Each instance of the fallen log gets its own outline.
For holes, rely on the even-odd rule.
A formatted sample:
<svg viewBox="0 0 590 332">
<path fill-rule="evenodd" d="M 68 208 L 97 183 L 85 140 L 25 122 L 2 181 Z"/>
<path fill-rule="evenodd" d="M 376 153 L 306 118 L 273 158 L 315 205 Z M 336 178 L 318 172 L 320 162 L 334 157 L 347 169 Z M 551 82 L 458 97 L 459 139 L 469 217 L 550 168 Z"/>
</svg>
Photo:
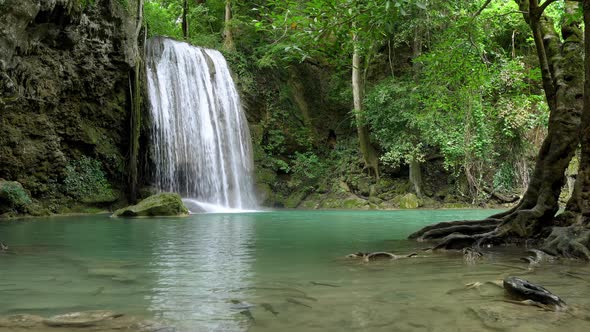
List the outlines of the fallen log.
<svg viewBox="0 0 590 332">
<path fill-rule="evenodd" d="M 520 300 L 531 300 L 543 304 L 553 306 L 557 309 L 566 308 L 567 306 L 563 300 L 557 296 L 541 286 L 533 284 L 526 280 L 512 276 L 508 276 L 503 281 L 503 285 L 508 295 Z"/>
</svg>

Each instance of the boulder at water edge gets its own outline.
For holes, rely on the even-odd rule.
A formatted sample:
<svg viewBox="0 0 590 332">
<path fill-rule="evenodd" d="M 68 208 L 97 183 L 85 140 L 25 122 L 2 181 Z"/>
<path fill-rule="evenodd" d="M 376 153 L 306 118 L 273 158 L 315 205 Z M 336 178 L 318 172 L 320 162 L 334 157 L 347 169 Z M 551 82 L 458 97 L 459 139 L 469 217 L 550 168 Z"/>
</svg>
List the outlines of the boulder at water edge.
<svg viewBox="0 0 590 332">
<path fill-rule="evenodd" d="M 161 193 L 149 197 L 134 205 L 117 210 L 111 217 L 144 217 L 167 216 L 186 216 L 190 213 L 182 201 L 180 195 L 173 193 Z"/>
</svg>

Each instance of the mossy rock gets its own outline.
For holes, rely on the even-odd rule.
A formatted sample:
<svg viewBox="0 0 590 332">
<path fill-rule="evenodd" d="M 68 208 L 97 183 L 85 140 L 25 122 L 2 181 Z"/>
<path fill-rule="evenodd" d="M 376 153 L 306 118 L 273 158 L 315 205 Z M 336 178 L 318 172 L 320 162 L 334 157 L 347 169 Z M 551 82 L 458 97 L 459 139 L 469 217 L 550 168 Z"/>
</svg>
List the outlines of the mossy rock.
<svg viewBox="0 0 590 332">
<path fill-rule="evenodd" d="M 144 217 L 167 216 L 186 216 L 190 213 L 182 201 L 180 195 L 173 193 L 163 193 L 151 196 L 134 205 L 117 210 L 111 217 Z"/>
<path fill-rule="evenodd" d="M 27 211 L 27 207 L 32 204 L 32 200 L 21 184 L 21 183 L 14 181 L 7 181 L 0 179 L 0 213 L 6 212 L 12 210 L 14 211 L 25 212 Z"/>
<path fill-rule="evenodd" d="M 343 201 L 342 206 L 343 208 L 348 209 L 357 209 L 366 208 L 367 206 L 367 201 L 359 198 L 354 197 L 356 198 L 350 198 Z"/>
<path fill-rule="evenodd" d="M 408 193 L 408 194 L 402 196 L 398 198 L 399 200 L 399 207 L 402 209 L 414 209 L 418 208 L 421 204 L 420 200 L 416 195 L 412 193 Z"/>
<path fill-rule="evenodd" d="M 286 198 L 284 202 L 284 206 L 287 208 L 297 208 L 307 195 L 307 191 L 299 191 L 293 193 Z"/>
<path fill-rule="evenodd" d="M 317 209 L 319 208 L 324 197 L 323 195 L 317 193 L 313 193 L 305 198 L 305 199 L 299 206 L 300 208 L 307 209 Z"/>
</svg>

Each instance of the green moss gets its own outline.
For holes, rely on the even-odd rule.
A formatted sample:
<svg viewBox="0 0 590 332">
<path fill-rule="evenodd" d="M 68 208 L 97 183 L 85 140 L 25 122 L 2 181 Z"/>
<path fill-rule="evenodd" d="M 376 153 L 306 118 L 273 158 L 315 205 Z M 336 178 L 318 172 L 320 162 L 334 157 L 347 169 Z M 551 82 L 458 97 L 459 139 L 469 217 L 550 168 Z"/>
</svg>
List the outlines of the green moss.
<svg viewBox="0 0 590 332">
<path fill-rule="evenodd" d="M 15 181 L 4 181 L 0 180 L 0 212 L 5 212 L 9 210 L 15 210 L 21 212 L 26 212 L 28 206 L 32 204 L 32 201 L 28 194 L 20 183 Z"/>
<path fill-rule="evenodd" d="M 117 210 L 111 217 L 139 217 L 162 216 L 185 216 L 189 214 L 188 210 L 184 205 L 179 194 L 172 193 L 163 193 L 151 196 L 134 205 Z"/>
<path fill-rule="evenodd" d="M 416 195 L 412 193 L 409 193 L 400 197 L 399 198 L 399 207 L 402 209 L 414 209 L 418 208 L 421 204 L 420 200 L 419 199 Z"/>
<path fill-rule="evenodd" d="M 299 206 L 299 205 L 307 195 L 307 191 L 299 191 L 292 194 L 286 198 L 284 202 L 284 206 L 287 208 L 295 208 Z"/>
<path fill-rule="evenodd" d="M 316 193 L 310 195 L 300 204 L 300 208 L 307 209 L 315 209 L 319 208 L 320 205 L 323 197 L 321 194 Z"/>
</svg>

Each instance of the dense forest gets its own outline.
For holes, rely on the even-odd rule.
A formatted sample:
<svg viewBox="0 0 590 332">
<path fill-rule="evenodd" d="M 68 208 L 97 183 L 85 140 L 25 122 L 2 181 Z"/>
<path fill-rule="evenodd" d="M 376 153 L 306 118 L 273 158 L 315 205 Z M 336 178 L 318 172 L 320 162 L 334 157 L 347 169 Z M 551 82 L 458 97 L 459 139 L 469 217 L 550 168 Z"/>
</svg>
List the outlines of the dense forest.
<svg viewBox="0 0 590 332">
<path fill-rule="evenodd" d="M 393 208 L 485 206 L 516 206 L 508 212 L 493 218 L 492 224 L 462 226 L 469 239 L 499 223 L 507 226 L 494 237 L 534 235 L 552 224 L 558 208 L 568 206 L 558 223 L 564 225 L 578 221 L 586 209 L 586 148 L 581 138 L 584 102 L 583 13 L 580 1 L 483 1 L 453 2 L 433 0 L 349 1 L 114 0 L 5 1 L 0 4 L 1 91 L 0 184 L 1 212 L 5 216 L 102 211 L 152 194 L 150 125 L 145 94 L 144 45 L 152 36 L 166 36 L 198 46 L 222 50 L 232 69 L 247 113 L 254 146 L 255 170 L 259 201 L 271 207 L 388 209 Z M 453 229 L 436 233 L 436 238 L 458 230 Z"/>
</svg>

